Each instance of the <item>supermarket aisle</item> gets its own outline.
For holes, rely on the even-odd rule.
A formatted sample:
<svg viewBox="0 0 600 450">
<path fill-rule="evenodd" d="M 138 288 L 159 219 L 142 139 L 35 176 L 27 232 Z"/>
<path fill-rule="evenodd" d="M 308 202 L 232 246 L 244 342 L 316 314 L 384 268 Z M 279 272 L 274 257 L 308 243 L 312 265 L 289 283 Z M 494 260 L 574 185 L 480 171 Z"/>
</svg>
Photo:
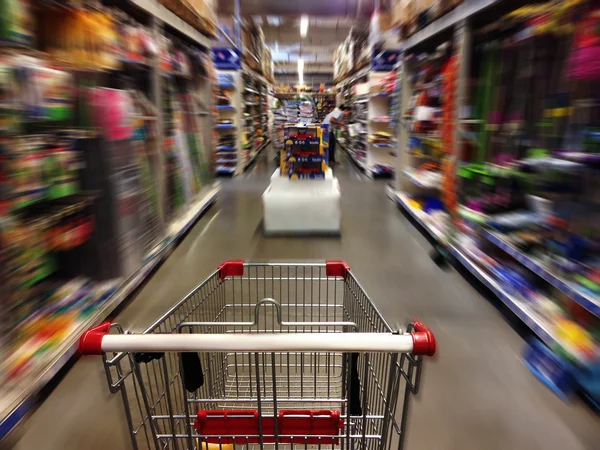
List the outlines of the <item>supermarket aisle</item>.
<svg viewBox="0 0 600 450">
<path fill-rule="evenodd" d="M 439 344 L 439 354 L 435 362 L 425 367 L 423 391 L 412 405 L 407 449 L 503 450 L 508 449 L 593 449 L 600 440 L 600 420 L 579 405 L 565 405 L 533 378 L 520 361 L 522 341 L 489 302 L 483 298 L 455 271 L 441 271 L 430 259 L 426 242 L 385 196 L 385 181 L 367 181 L 351 166 L 344 153 L 340 152 L 342 164 L 334 170 L 341 181 L 343 217 L 341 238 L 264 238 L 260 232 L 261 212 L 260 197 L 267 185 L 273 166 L 265 151 L 262 159 L 248 174 L 225 182 L 220 200 L 195 227 L 135 299 L 118 317 L 118 321 L 134 331 L 142 329 L 213 271 L 221 260 L 232 258 L 259 260 L 302 260 L 341 258 L 347 260 L 361 283 L 391 324 L 402 326 L 411 318 L 419 317 L 433 329 Z M 23 436 L 16 445 L 17 450 L 128 449 L 120 397 L 109 394 L 100 358 L 87 358 L 79 361 L 28 423 Z"/>
</svg>

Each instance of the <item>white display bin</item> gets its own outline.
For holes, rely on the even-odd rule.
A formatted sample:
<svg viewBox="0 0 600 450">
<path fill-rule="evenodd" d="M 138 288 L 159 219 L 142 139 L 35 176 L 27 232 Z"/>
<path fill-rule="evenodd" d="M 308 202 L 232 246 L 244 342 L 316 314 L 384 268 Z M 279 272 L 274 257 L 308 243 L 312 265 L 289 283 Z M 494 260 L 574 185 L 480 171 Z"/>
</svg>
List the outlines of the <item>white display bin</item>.
<svg viewBox="0 0 600 450">
<path fill-rule="evenodd" d="M 271 184 L 263 194 L 263 224 L 265 234 L 339 234 L 341 221 L 340 192 L 339 183 L 337 179 L 333 177 L 331 170 L 327 171 L 324 179 L 293 180 L 280 176 L 280 169 L 277 169 L 271 178 Z"/>
</svg>

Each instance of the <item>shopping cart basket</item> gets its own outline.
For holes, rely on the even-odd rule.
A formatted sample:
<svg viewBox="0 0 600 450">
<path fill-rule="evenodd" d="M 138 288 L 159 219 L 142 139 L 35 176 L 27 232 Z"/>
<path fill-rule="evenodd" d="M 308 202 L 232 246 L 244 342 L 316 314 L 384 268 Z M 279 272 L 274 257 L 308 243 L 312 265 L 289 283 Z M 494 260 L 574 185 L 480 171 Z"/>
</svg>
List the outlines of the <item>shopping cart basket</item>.
<svg viewBox="0 0 600 450">
<path fill-rule="evenodd" d="M 434 355 L 435 340 L 431 332 L 421 323 L 410 324 L 405 332 L 391 330 L 344 262 L 304 264 L 259 264 L 231 261 L 223 264 L 207 279 L 141 334 L 126 334 L 118 324 L 105 323 L 84 333 L 79 343 L 82 354 L 102 354 L 111 393 L 121 393 L 133 448 L 220 450 L 279 448 L 386 450 L 392 446 L 403 446 L 410 395 L 418 392 L 422 366 L 422 355 Z"/>
</svg>

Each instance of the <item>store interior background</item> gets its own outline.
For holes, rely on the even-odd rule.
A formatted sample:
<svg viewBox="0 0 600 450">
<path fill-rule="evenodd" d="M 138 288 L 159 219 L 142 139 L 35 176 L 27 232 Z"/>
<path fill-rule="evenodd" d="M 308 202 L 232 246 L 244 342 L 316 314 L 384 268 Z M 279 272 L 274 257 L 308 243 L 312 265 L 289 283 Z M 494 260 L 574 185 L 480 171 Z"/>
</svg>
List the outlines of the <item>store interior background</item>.
<svg viewBox="0 0 600 450">
<path fill-rule="evenodd" d="M 140 333 L 213 272 L 223 260 L 300 261 L 344 259 L 389 324 L 402 329 L 414 318 L 426 321 L 438 339 L 438 355 L 425 361 L 422 391 L 412 399 L 405 449 L 596 449 L 600 440 L 600 254 L 598 203 L 599 126 L 597 81 L 600 77 L 600 9 L 594 1 L 460 0 L 347 0 L 287 2 L 272 0 L 73 0 L 60 5 L 52 0 L 0 0 L 0 330 L 0 448 L 131 449 L 121 397 L 110 393 L 100 357 L 80 357 L 77 344 L 82 331 L 109 318 Z M 346 127 L 335 131 L 337 165 L 331 168 L 340 185 L 341 231 L 335 235 L 303 234 L 268 237 L 264 232 L 262 197 L 275 170 L 285 168 L 286 123 L 320 123 L 336 105 L 351 108 Z"/>
</svg>

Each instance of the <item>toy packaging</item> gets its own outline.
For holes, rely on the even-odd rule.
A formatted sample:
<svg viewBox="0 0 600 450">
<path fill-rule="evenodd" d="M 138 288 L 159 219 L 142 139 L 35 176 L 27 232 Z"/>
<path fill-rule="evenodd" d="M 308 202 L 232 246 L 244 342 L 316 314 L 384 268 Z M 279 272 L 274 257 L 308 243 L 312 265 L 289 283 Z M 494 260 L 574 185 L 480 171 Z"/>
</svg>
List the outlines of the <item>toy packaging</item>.
<svg viewBox="0 0 600 450">
<path fill-rule="evenodd" d="M 289 126 L 285 128 L 284 135 L 284 149 L 280 155 L 280 167 L 282 176 L 287 176 L 291 179 L 320 179 L 325 177 L 325 173 L 327 169 L 327 142 L 322 143 L 322 130 L 319 125 L 305 127 L 295 126 Z"/>
</svg>

